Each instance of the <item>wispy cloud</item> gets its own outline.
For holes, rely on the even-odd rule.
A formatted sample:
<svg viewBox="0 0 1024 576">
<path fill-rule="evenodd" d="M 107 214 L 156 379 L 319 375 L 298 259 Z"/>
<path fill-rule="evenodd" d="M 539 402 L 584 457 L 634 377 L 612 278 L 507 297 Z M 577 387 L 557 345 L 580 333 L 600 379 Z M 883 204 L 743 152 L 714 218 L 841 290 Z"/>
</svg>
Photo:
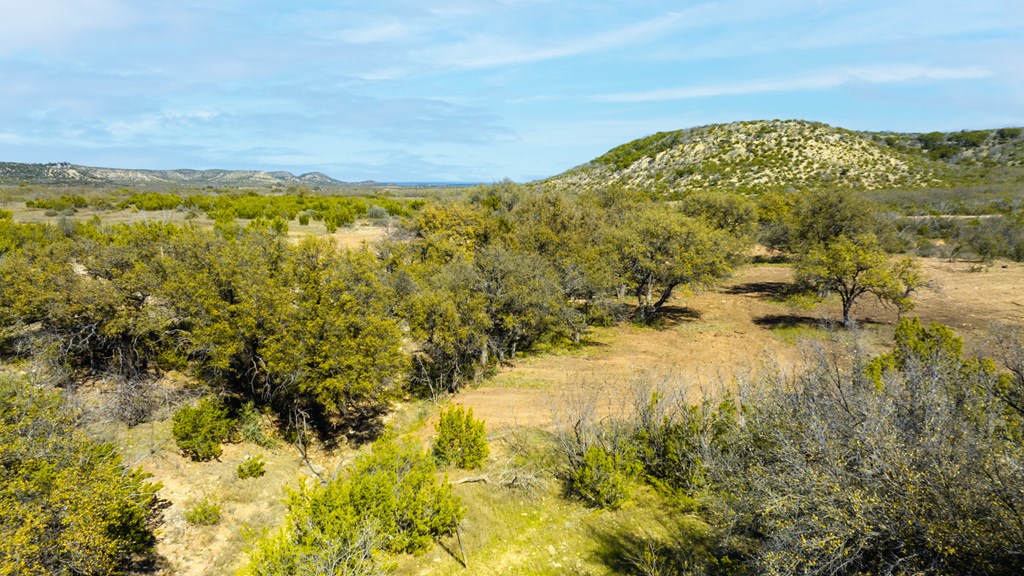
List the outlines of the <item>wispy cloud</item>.
<svg viewBox="0 0 1024 576">
<path fill-rule="evenodd" d="M 567 40 L 538 47 L 526 42 L 513 42 L 501 37 L 490 35 L 477 36 L 469 41 L 439 48 L 420 51 L 418 55 L 426 61 L 435 63 L 441 67 L 469 70 L 516 64 L 524 64 L 585 54 L 608 50 L 640 41 L 648 42 L 678 27 L 683 20 L 683 12 L 670 12 L 645 21 L 596 34 Z"/>
<path fill-rule="evenodd" d="M 960 68 L 882 65 L 873 67 L 864 67 L 818 71 L 804 76 L 746 81 L 712 85 L 668 88 L 646 91 L 603 94 L 591 96 L 589 100 L 601 102 L 651 102 L 754 94 L 772 92 L 817 91 L 858 83 L 875 84 L 889 84 L 910 82 L 975 79 L 985 78 L 991 75 L 989 71 L 974 67 Z"/>
<path fill-rule="evenodd" d="M 1024 36 L 1024 2 L 1009 0 L 701 0 L 590 1 L 576 0 L 382 0 L 372 3 L 260 0 L 163 3 L 152 0 L 0 0 L 0 160 L 49 161 L 56 159 L 108 165 L 300 167 L 380 179 L 470 178 L 471 174 L 518 177 L 552 174 L 625 141 L 658 130 L 759 117 L 806 117 L 851 127 L 932 128 L 1021 124 L 1024 117 L 1024 68 L 1018 63 Z"/>
<path fill-rule="evenodd" d="M 353 44 L 372 44 L 405 40 L 414 34 L 414 30 L 408 24 L 397 22 L 382 22 L 363 27 L 350 27 L 335 31 L 325 35 L 326 39 Z"/>
<path fill-rule="evenodd" d="M 0 55 L 26 50 L 50 51 L 62 47 L 73 46 L 83 34 L 128 27 L 136 20 L 136 15 L 129 5 L 117 0 L 35 0 L 28 2 L 13 0 L 0 0 Z"/>
</svg>

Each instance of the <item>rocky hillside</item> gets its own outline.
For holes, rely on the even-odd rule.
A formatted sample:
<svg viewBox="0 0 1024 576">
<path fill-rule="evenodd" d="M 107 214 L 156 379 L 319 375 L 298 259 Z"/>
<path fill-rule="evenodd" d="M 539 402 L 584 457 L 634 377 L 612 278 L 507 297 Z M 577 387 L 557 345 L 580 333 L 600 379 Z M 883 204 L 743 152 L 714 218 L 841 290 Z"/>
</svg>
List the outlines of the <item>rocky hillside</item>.
<svg viewBox="0 0 1024 576">
<path fill-rule="evenodd" d="M 337 188 L 353 185 L 332 178 L 316 171 L 297 176 L 285 171 L 268 172 L 247 170 L 137 170 L 89 167 L 60 162 L 44 164 L 0 163 L 0 184 L 98 185 L 141 187 L 165 185 L 261 188 L 266 187 L 296 185 L 312 187 Z"/>
<path fill-rule="evenodd" d="M 957 180 L 975 167 L 997 164 L 1007 166 L 1024 165 L 1024 140 L 1019 129 L 1008 129 L 951 133 L 908 134 L 856 132 L 813 122 L 771 120 L 712 125 L 655 134 L 617 147 L 590 162 L 547 180 L 545 184 L 564 189 L 577 189 L 615 184 L 633 188 L 645 188 L 668 194 L 715 189 L 743 192 L 830 187 L 861 189 L 910 188 L 940 186 Z"/>
</svg>

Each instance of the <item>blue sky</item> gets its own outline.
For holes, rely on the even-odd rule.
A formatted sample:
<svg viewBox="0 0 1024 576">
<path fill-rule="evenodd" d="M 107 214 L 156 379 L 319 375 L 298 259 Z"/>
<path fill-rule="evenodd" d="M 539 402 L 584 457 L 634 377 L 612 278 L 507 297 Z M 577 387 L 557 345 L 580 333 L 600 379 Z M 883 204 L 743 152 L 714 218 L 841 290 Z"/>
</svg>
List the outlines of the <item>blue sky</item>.
<svg viewBox="0 0 1024 576">
<path fill-rule="evenodd" d="M 590 159 L 623 142 L 658 131 L 739 120 L 799 117 L 853 129 L 912 131 L 953 130 L 1024 125 L 1024 1 L 776 0 L 581 2 L 563 0 L 311 1 L 0 0 L 0 161 L 63 162 L 127 168 L 218 168 L 321 171 L 342 180 L 421 181 L 525 181 L 553 175 Z"/>
</svg>

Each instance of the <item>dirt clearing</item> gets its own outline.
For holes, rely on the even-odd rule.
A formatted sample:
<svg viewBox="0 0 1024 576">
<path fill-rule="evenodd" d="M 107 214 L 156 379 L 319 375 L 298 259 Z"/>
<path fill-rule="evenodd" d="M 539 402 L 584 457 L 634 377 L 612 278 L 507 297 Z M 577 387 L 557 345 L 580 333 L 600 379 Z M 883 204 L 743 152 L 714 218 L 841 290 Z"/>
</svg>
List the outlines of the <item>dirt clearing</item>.
<svg viewBox="0 0 1024 576">
<path fill-rule="evenodd" d="M 616 401 L 629 391 L 629 382 L 642 372 L 679 374 L 694 385 L 724 383 L 729 384 L 773 366 L 789 371 L 800 364 L 802 341 L 824 335 L 823 325 L 839 315 L 838 303 L 829 301 L 807 309 L 787 305 L 780 298 L 792 281 L 792 268 L 784 263 L 746 266 L 717 288 L 694 295 L 674 294 L 662 328 L 648 328 L 627 324 L 594 330 L 587 343 L 574 351 L 543 354 L 518 358 L 481 386 L 460 392 L 454 400 L 469 407 L 494 430 L 509 426 L 551 426 L 553 411 L 564 398 L 567 388 L 599 386 L 603 393 Z M 998 263 L 980 270 L 974 263 L 922 258 L 922 270 L 935 288 L 922 291 L 917 297 L 917 306 L 911 314 L 919 316 L 923 322 L 936 322 L 952 326 L 969 345 L 980 342 L 991 327 L 999 322 L 1024 323 L 1024 263 Z M 879 347 L 888 346 L 898 314 L 868 296 L 860 301 L 854 313 L 870 343 Z"/>
</svg>

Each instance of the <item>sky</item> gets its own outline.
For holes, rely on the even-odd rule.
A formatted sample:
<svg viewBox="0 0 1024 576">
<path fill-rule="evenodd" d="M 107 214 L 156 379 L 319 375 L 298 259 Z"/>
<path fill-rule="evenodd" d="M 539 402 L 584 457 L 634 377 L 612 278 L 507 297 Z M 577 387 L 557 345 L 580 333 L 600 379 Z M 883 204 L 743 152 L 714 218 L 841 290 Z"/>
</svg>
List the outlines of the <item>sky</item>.
<svg viewBox="0 0 1024 576">
<path fill-rule="evenodd" d="M 346 181 L 423 182 L 492 182 L 507 178 L 521 182 L 551 176 L 585 162 L 618 145 L 652 133 L 714 123 L 774 118 L 815 120 L 854 130 L 947 131 L 1024 125 L 1024 0 L 733 0 L 711 1 L 442 0 L 304 1 L 0 0 L 0 162 L 67 162 L 93 166 L 154 169 L 205 168 L 318 171 Z"/>
</svg>

